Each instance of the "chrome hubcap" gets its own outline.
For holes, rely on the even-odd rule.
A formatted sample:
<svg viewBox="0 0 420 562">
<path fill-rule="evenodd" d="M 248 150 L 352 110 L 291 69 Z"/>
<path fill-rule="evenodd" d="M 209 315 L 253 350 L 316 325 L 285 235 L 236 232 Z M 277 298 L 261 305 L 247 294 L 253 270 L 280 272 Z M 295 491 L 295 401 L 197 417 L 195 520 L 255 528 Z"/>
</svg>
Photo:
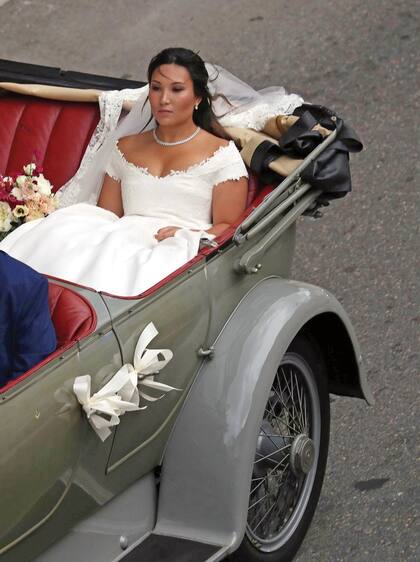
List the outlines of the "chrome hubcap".
<svg viewBox="0 0 420 562">
<path fill-rule="evenodd" d="M 290 465 L 293 472 L 296 477 L 308 474 L 313 465 L 315 458 L 315 449 L 314 442 L 310 438 L 303 434 L 299 434 L 292 443 L 290 454 Z"/>
</svg>

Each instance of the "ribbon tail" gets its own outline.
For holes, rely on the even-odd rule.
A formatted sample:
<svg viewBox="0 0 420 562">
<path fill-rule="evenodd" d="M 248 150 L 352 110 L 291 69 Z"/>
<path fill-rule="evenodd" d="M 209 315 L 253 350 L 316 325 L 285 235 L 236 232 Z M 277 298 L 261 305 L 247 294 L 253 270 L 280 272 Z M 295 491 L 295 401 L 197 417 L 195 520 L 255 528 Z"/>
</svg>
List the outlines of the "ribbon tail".
<svg viewBox="0 0 420 562">
<path fill-rule="evenodd" d="M 133 366 L 129 364 L 125 364 L 116 373 L 98 392 L 94 394 L 92 398 L 97 398 L 109 396 L 113 395 L 117 393 L 123 388 L 130 384 L 130 381 L 134 382 L 133 391 L 136 386 L 135 377 L 133 379 L 133 376 L 135 373 Z"/>
<path fill-rule="evenodd" d="M 164 394 L 158 397 L 152 397 L 149 395 L 141 391 L 139 391 L 140 396 L 141 396 L 146 400 L 150 402 L 154 402 L 159 400 L 165 396 Z"/>
<path fill-rule="evenodd" d="M 150 376 L 150 378 L 141 379 L 139 382 L 140 385 L 144 386 L 165 392 L 169 392 L 174 390 L 178 391 L 182 390 L 163 383 L 158 382 L 153 380 L 152 381 Z"/>
<path fill-rule="evenodd" d="M 108 438 L 111 433 L 111 431 L 108 427 L 98 428 L 94 425 L 90 419 L 89 418 L 89 423 L 101 440 L 103 442 Z"/>
<path fill-rule="evenodd" d="M 80 404 L 83 405 L 87 403 L 90 399 L 91 385 L 91 379 L 90 375 L 86 375 L 82 376 L 79 376 L 75 378 L 73 385 L 73 390 Z"/>
<path fill-rule="evenodd" d="M 111 427 L 118 425 L 120 421 L 118 416 L 111 416 L 110 420 L 105 419 L 97 414 L 93 414 L 89 419 L 89 423 L 100 438 L 104 442 L 111 433 Z"/>
<path fill-rule="evenodd" d="M 134 367 L 136 371 L 146 375 L 151 374 L 155 374 L 161 371 L 169 362 L 173 358 L 173 354 L 171 350 L 167 349 L 154 349 L 152 350 L 146 349 L 143 354 L 141 358 L 135 357 Z M 158 359 L 159 355 L 163 355 L 163 359 Z"/>
<path fill-rule="evenodd" d="M 134 358 L 134 365 L 140 361 L 144 352 L 146 349 L 148 344 L 158 335 L 158 331 L 153 323 L 154 322 L 150 322 L 144 329 L 140 335 L 135 349 Z"/>
<path fill-rule="evenodd" d="M 143 374 L 150 374 L 158 372 L 166 366 L 168 362 L 172 359 L 173 355 L 172 351 L 168 349 L 147 349 L 147 345 L 158 335 L 158 331 L 151 321 L 144 329 L 140 336 L 135 349 L 134 359 L 133 361 L 135 370 Z M 157 356 L 161 355 L 165 358 L 161 361 Z"/>
</svg>

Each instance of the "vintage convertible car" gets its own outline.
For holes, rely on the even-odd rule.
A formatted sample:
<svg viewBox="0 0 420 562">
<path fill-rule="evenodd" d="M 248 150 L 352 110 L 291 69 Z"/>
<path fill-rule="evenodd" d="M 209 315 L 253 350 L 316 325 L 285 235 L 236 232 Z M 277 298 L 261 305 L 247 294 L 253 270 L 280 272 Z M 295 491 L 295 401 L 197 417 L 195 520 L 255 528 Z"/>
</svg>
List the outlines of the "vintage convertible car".
<svg viewBox="0 0 420 562">
<path fill-rule="evenodd" d="M 322 485 L 329 443 L 329 393 L 371 400 L 353 327 L 341 305 L 325 289 L 289 279 L 295 241 L 296 219 L 303 213 L 320 216 L 321 192 L 302 181 L 302 171 L 334 140 L 334 131 L 286 179 L 271 174 L 270 185 L 250 175 L 248 208 L 239 222 L 212 243 L 203 247 L 194 259 L 143 294 L 124 299 L 56 279 L 49 278 L 51 312 L 59 343 L 55 352 L 30 371 L 0 389 L 1 448 L 0 475 L 0 555 L 3 562 L 130 561 L 214 561 L 229 558 L 242 561 L 284 561 L 293 559 L 313 516 Z M 76 101 L 53 87 L 104 90 L 138 87 L 140 83 L 0 60 L 0 173 L 5 174 L 29 162 L 37 149 L 46 175 L 58 189 L 75 173 L 99 118 L 98 104 L 87 95 L 85 101 Z M 149 347 L 171 349 L 173 358 L 154 380 L 178 388 L 143 409 L 125 413 L 104 442 L 93 430 L 72 388 L 76 377 L 90 374 L 94 394 L 125 364 L 131 364 L 137 340 L 151 321 L 159 332 Z M 50 91 L 27 84 L 51 85 Z M 149 393 L 158 399 L 161 393 L 150 388 Z M 277 167 L 273 157 L 267 169 Z"/>
</svg>

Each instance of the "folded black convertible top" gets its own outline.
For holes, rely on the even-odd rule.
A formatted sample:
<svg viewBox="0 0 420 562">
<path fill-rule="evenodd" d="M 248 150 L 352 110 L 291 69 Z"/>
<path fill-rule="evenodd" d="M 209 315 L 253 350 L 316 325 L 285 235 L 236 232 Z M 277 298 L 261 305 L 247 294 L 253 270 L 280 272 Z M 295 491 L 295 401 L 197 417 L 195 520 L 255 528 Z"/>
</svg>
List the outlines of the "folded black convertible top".
<svg viewBox="0 0 420 562">
<path fill-rule="evenodd" d="M 144 82 L 106 76 L 77 72 L 69 70 L 64 70 L 57 67 L 51 67 L 0 59 L 0 82 L 13 82 L 25 84 L 42 84 L 56 86 L 70 87 L 86 89 L 91 88 L 102 90 L 108 90 L 130 88 L 137 88 L 143 86 Z"/>
</svg>

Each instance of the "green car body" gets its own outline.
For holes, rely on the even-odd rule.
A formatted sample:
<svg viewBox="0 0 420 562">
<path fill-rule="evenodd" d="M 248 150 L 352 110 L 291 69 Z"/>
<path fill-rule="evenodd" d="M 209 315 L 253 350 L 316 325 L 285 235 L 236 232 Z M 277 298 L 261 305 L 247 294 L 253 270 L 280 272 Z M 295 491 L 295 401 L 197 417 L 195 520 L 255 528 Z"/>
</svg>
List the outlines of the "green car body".
<svg viewBox="0 0 420 562">
<path fill-rule="evenodd" d="M 286 210 L 275 223 L 286 225 L 268 244 L 265 240 L 274 227 L 270 223 L 254 236 L 237 244 L 233 238 L 202 256 L 169 282 L 139 298 L 119 298 L 60 281 L 54 281 L 82 295 L 96 311 L 97 321 L 95 330 L 0 396 L 1 433 L 0 490 L 0 558 L 6 562 L 82 560 L 88 562 L 120 561 L 152 535 L 190 542 L 191 560 L 218 560 L 239 548 L 245 532 L 252 466 L 263 412 L 276 369 L 295 338 L 303 333 L 315 340 L 327 367 L 329 392 L 372 400 L 361 363 L 357 340 L 345 311 L 332 295 L 318 287 L 289 280 L 295 244 L 296 220 L 287 220 Z M 137 339 L 149 322 L 153 322 L 159 333 L 151 347 L 172 349 L 174 357 L 156 379 L 181 390 L 170 392 L 144 410 L 124 414 L 111 436 L 102 443 L 90 426 L 72 390 L 76 376 L 90 374 L 94 394 L 126 363 L 131 363 Z M 258 267 L 240 267 L 257 248 Z M 196 544 L 203 547 L 194 554 Z"/>
</svg>

